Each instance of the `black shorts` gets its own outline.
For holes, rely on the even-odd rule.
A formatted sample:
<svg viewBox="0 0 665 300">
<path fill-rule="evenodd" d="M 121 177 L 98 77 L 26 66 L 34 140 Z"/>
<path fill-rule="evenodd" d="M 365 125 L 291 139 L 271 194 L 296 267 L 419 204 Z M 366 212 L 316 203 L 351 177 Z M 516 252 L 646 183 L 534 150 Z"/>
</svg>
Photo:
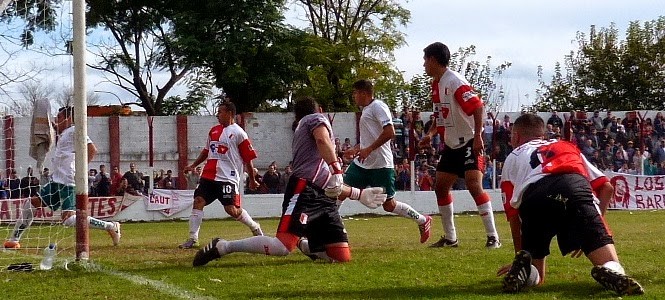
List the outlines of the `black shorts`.
<svg viewBox="0 0 665 300">
<path fill-rule="evenodd" d="M 485 168 L 484 163 L 484 159 L 482 155 L 475 155 L 473 152 L 473 143 L 474 139 L 470 139 L 465 145 L 459 148 L 453 149 L 446 145 L 445 145 L 440 157 L 436 170 L 440 172 L 455 174 L 459 177 L 464 177 L 464 172 L 472 170 L 477 170 L 484 171 Z"/>
<path fill-rule="evenodd" d="M 336 200 L 330 198 L 326 196 L 324 190 L 303 179 L 293 176 L 291 176 L 287 185 L 282 206 L 282 216 L 278 228 L 278 232 L 284 232 L 307 238 L 309 242 L 309 247 L 311 252 L 318 252 L 325 251 L 325 245 L 343 242 L 348 242 L 347 234 L 337 208 Z"/>
<path fill-rule="evenodd" d="M 201 197 L 206 201 L 206 206 L 217 200 L 219 200 L 223 206 L 232 205 L 237 207 L 241 207 L 241 200 L 240 196 L 237 192 L 235 184 L 228 182 L 215 181 L 207 179 L 201 178 L 199 184 L 194 192 L 194 197 Z"/>
<path fill-rule="evenodd" d="M 614 244 L 604 219 L 601 215 L 598 207 L 594 201 L 590 184 L 584 176 L 576 174 L 559 174 L 547 176 L 533 183 L 524 191 L 519 209 L 519 214 L 522 224 L 522 248 L 530 253 L 534 259 L 541 259 L 550 254 L 549 248 L 552 238 L 556 235 L 561 254 L 565 255 L 580 248 L 586 254 L 608 244 Z"/>
</svg>

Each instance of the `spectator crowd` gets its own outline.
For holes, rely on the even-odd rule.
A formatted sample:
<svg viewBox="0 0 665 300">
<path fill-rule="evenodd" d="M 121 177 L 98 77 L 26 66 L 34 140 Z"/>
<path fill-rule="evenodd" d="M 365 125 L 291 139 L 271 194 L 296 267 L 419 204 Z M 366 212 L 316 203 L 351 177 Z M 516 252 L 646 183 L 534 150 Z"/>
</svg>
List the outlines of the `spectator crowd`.
<svg viewBox="0 0 665 300">
<path fill-rule="evenodd" d="M 587 160 L 601 170 L 630 174 L 665 175 L 665 116 L 660 111 L 652 118 L 643 118 L 635 112 L 626 112 L 621 118 L 608 111 L 603 114 L 596 110 L 589 118 L 585 112 L 574 112 L 560 114 L 555 110 L 546 119 L 546 139 L 566 139 L 577 145 Z M 411 171 L 409 158 L 413 157 L 415 167 L 414 190 L 431 191 L 435 184 L 435 169 L 443 147 L 439 135 L 433 139 L 431 147 L 418 148 L 418 142 L 434 123 L 434 115 L 429 116 L 427 121 L 422 121 L 420 112 L 404 110 L 400 113 L 393 111 L 393 122 L 396 137 L 390 142 L 394 157 L 397 190 L 411 190 Z M 104 164 L 89 170 L 89 196 L 115 196 L 127 193 L 136 195 L 148 193 L 150 177 L 137 170 L 135 163 L 130 163 L 128 170 L 122 174 L 118 166 L 112 166 L 110 173 Z M 499 182 L 503 163 L 512 149 L 510 142 L 513 123 L 508 115 L 499 118 L 487 113 L 483 128 L 486 168 L 483 182 L 484 188 L 492 188 L 494 175 Z M 5 179 L 0 173 L 0 199 L 29 197 L 37 194 L 39 188 L 52 180 L 49 168 L 44 168 L 37 176 L 29 166 L 21 178 L 16 169 L 8 169 Z M 247 194 L 278 194 L 283 193 L 291 171 L 290 163 L 280 170 L 276 162 L 272 162 L 264 173 L 255 168 L 256 179 L 260 184 L 257 190 L 244 189 Z M 178 189 L 177 178 L 171 170 L 158 170 L 153 173 L 153 188 L 164 189 Z M 334 140 L 337 154 L 345 169 L 352 161 L 344 157 L 343 153 L 354 145 L 347 136 L 342 143 L 339 137 Z M 183 173 L 187 184 L 180 189 L 195 189 L 201 174 L 201 166 L 192 171 Z M 454 189 L 466 189 L 461 179 Z"/>
</svg>

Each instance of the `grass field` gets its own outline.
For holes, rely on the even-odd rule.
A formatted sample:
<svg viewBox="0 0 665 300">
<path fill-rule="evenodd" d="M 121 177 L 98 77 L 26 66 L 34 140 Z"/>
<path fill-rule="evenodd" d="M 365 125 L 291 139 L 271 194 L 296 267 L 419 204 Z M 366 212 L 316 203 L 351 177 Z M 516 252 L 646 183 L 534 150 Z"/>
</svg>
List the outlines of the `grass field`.
<svg viewBox="0 0 665 300">
<path fill-rule="evenodd" d="M 418 243 L 418 229 L 412 221 L 397 217 L 358 216 L 345 219 L 353 255 L 352 262 L 345 264 L 330 264 L 314 262 L 296 251 L 287 257 L 274 257 L 235 253 L 197 269 L 190 267 L 195 250 L 177 249 L 177 245 L 187 237 L 187 222 L 127 223 L 123 225 L 123 239 L 118 247 L 113 247 L 105 233 L 91 229 L 91 260 L 96 267 L 86 271 L 66 271 L 61 266 L 53 270 L 24 273 L 4 271 L 0 273 L 0 287 L 4 295 L 10 299 L 230 299 L 253 298 L 277 299 L 290 298 L 309 299 L 434 298 L 457 299 L 618 299 L 614 293 L 605 290 L 590 277 L 591 264 L 584 258 L 561 257 L 554 242 L 545 285 L 516 295 L 505 295 L 500 292 L 501 278 L 494 276 L 498 266 L 512 261 L 513 251 L 504 214 L 497 214 L 497 222 L 504 245 L 501 249 L 489 251 L 484 248 L 484 231 L 478 216 L 463 214 L 456 216 L 460 248 L 432 249 Z M 642 283 L 646 291 L 643 299 L 665 299 L 665 249 L 663 234 L 665 227 L 665 211 L 611 212 L 607 215 L 614 232 L 619 254 L 626 271 Z M 204 221 L 201 233 L 202 245 L 217 235 L 228 240 L 250 236 L 249 230 L 238 222 L 229 220 Z M 267 234 L 275 233 L 277 219 L 261 219 L 260 223 Z M 433 223 L 433 242 L 441 233 L 440 219 L 436 217 Z"/>
</svg>

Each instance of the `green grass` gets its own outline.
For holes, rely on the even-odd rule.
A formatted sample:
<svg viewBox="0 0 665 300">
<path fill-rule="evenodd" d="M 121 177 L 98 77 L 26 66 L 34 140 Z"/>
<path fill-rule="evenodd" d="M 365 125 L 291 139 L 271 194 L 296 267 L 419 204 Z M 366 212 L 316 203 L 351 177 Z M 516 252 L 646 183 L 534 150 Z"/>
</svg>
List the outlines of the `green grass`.
<svg viewBox="0 0 665 300">
<path fill-rule="evenodd" d="M 591 264 L 584 258 L 561 257 L 554 242 L 545 285 L 516 295 L 505 295 L 500 292 L 501 278 L 494 276 L 498 267 L 512 261 L 512 244 L 504 214 L 497 214 L 497 223 L 505 245 L 500 249 L 491 251 L 484 248 L 485 236 L 479 217 L 475 215 L 457 215 L 456 220 L 461 247 L 454 249 L 431 249 L 419 243 L 417 227 L 412 221 L 397 217 L 358 216 L 345 220 L 352 249 L 352 262 L 345 264 L 329 264 L 312 261 L 296 251 L 287 257 L 280 257 L 235 253 L 197 269 L 190 267 L 195 250 L 177 249 L 177 245 L 187 237 L 187 222 L 129 223 L 123 225 L 123 239 L 120 246 L 112 247 L 106 233 L 91 230 L 91 260 L 102 269 L 95 271 L 68 271 L 58 268 L 48 272 L 17 273 L 4 271 L 0 273 L 0 287 L 5 295 L 14 299 L 156 299 L 211 298 L 228 299 L 247 298 L 358 299 L 381 298 L 397 299 L 414 298 L 485 299 L 619 299 L 613 293 L 605 290 L 590 277 Z M 665 211 L 617 212 L 608 213 L 608 221 L 613 229 L 619 255 L 627 272 L 641 282 L 647 292 L 643 299 L 665 299 L 665 263 L 663 235 Z M 216 235 L 228 240 L 249 237 L 250 231 L 239 222 L 228 220 L 204 221 L 201 233 L 202 245 Z M 264 219 L 259 221 L 266 233 L 274 233 L 278 219 Z M 438 216 L 434 221 L 432 243 L 442 233 Z M 151 285 L 140 283 L 146 279 L 153 280 Z M 172 293 L 164 292 L 163 287 L 172 288 Z"/>
</svg>

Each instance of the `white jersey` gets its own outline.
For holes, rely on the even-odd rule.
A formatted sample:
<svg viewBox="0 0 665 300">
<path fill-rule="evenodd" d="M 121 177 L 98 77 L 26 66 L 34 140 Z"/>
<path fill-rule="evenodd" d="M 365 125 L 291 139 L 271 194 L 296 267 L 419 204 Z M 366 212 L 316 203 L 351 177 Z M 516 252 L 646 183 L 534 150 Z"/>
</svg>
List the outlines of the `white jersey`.
<svg viewBox="0 0 665 300">
<path fill-rule="evenodd" d="M 359 123 L 360 141 L 360 147 L 364 148 L 368 147 L 375 142 L 383 131 L 384 127 L 393 124 L 392 115 L 388 107 L 384 102 L 375 99 L 368 105 L 363 108 Z M 357 158 L 354 160 L 355 164 L 365 169 L 393 168 L 394 166 L 392 153 L 389 140 L 388 141 L 370 153 L 368 157 L 362 162 Z"/>
<path fill-rule="evenodd" d="M 228 182 L 233 184 L 238 188 L 241 174 L 243 174 L 243 163 L 248 162 L 257 157 L 245 131 L 238 125 L 234 123 L 226 127 L 221 125 L 217 125 L 211 128 L 206 146 L 207 156 L 207 161 L 202 171 L 201 177 L 210 180 Z"/>
<path fill-rule="evenodd" d="M 522 195 L 529 185 L 551 174 L 579 174 L 585 176 L 590 182 L 593 189 L 609 181 L 603 173 L 585 159 L 575 144 L 565 141 L 536 139 L 515 148 L 506 159 L 503 168 L 501 183 L 501 188 L 504 199 L 504 207 L 508 215 L 521 205 Z"/>
<path fill-rule="evenodd" d="M 59 183 L 68 186 L 75 186 L 75 181 L 74 177 L 75 173 L 75 127 L 72 126 L 62 131 L 57 141 L 52 158 L 52 166 L 53 172 L 52 174 L 53 182 Z M 90 138 L 86 135 L 86 144 L 91 144 L 92 142 Z"/>
<path fill-rule="evenodd" d="M 432 84 L 432 95 L 433 107 L 438 133 L 444 136 L 444 144 L 449 147 L 455 149 L 462 147 L 474 136 L 474 120 L 473 113 L 479 108 L 483 107 L 483 103 L 465 78 L 457 72 L 447 69 L 442 76 L 438 80 L 434 80 Z"/>
</svg>

